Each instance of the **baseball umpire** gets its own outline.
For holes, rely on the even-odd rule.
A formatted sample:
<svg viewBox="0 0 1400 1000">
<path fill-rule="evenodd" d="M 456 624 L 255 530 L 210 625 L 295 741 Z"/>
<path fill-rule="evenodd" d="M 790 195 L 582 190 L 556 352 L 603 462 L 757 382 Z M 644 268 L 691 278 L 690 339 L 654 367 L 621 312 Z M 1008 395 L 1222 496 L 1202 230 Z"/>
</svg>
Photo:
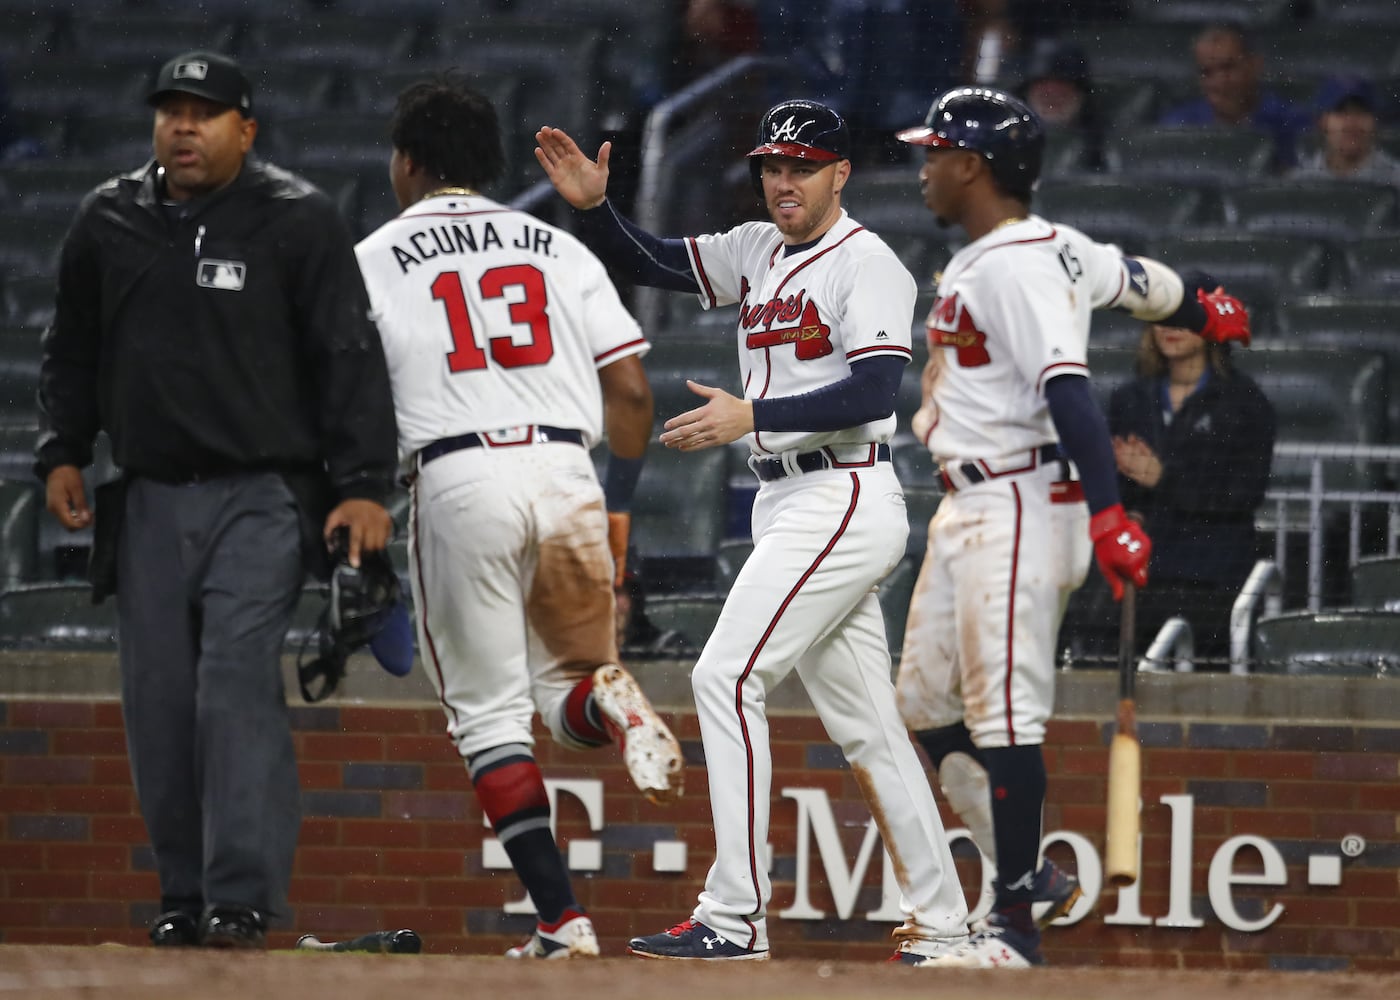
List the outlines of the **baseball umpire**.
<svg viewBox="0 0 1400 1000">
<path fill-rule="evenodd" d="M 1046 773 L 1040 749 L 1053 702 L 1055 640 L 1067 596 L 1085 579 L 1091 550 L 1117 599 L 1126 582 L 1145 586 L 1151 542 L 1119 502 L 1114 453 L 1104 417 L 1090 391 L 1086 358 L 1091 311 L 1102 306 L 1201 332 L 1208 340 L 1249 342 L 1248 318 L 1241 303 L 1218 289 L 1185 294 L 1180 276 L 1159 261 L 1130 256 L 1028 211 L 1044 148 L 1043 125 L 1021 100 L 990 88 L 956 88 L 935 100 L 924 124 L 898 133 L 901 140 L 927 149 L 919 180 L 925 203 L 942 225 L 959 225 L 971 240 L 943 270 L 927 325 L 929 356 L 914 431 L 936 458 L 946 493 L 929 525 L 927 550 L 911 601 L 897 687 L 901 712 L 936 768 L 945 795 L 997 870 L 994 910 L 966 945 L 929 961 L 935 965 L 1014 968 L 1042 963 L 1032 903 L 1046 904 L 1045 920 L 1066 911 L 1079 893 L 1073 879 L 1039 856 Z"/>
<path fill-rule="evenodd" d="M 154 110 L 154 161 L 106 182 L 85 197 L 62 248 L 55 319 L 44 337 L 40 397 L 48 428 L 37 446 L 37 472 L 46 480 L 48 509 L 70 530 L 92 520 L 80 470 L 90 463 L 95 435 L 106 429 L 125 479 L 98 489 L 94 557 L 99 594 L 117 587 L 123 710 L 134 782 L 155 855 L 163 910 L 150 932 L 155 945 L 262 946 L 267 916 L 283 912 L 300 822 L 299 783 L 280 666 L 282 645 L 309 561 L 324 567 L 325 540 L 344 525 L 352 563 L 385 546 L 393 526 L 383 503 L 393 486 L 396 435 L 388 375 L 345 222 L 327 197 L 302 179 L 250 156 L 257 129 L 249 83 L 235 61 L 215 53 L 190 52 L 166 62 L 148 99 Z"/>
</svg>

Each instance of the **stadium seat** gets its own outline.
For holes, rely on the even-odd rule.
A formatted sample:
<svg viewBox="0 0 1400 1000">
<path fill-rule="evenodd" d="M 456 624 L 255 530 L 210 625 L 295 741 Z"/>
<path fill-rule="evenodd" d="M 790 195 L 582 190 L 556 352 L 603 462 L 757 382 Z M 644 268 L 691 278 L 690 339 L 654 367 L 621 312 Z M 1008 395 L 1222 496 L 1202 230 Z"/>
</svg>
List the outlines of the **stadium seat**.
<svg viewBox="0 0 1400 1000">
<path fill-rule="evenodd" d="M 35 581 L 38 573 L 38 520 L 44 513 L 44 503 L 41 487 L 37 480 L 0 480 L 0 590 Z"/>
<path fill-rule="evenodd" d="M 1391 0 L 1326 0 L 1325 3 L 1315 5 L 1314 17 L 1320 21 L 1342 24 L 1357 24 L 1373 28 L 1400 28 L 1400 7 Z"/>
<path fill-rule="evenodd" d="M 1251 323 L 1256 335 L 1267 336 L 1273 330 L 1279 303 L 1320 292 L 1328 286 L 1327 248 L 1319 241 L 1278 236 L 1253 235 L 1227 231 L 1217 231 L 1157 239 L 1153 244 L 1151 255 L 1179 270 L 1198 268 L 1214 276 L 1230 292 L 1242 300 L 1251 313 Z"/>
<path fill-rule="evenodd" d="M 1351 603 L 1352 607 L 1400 611 L 1400 556 L 1361 556 L 1351 570 Z"/>
<path fill-rule="evenodd" d="M 77 60 L 65 57 L 39 55 L 16 59 L 5 67 L 12 107 L 30 112 L 62 117 L 72 112 L 92 113 L 99 112 L 121 113 L 142 107 L 151 76 L 156 68 L 151 56 L 136 60 Z"/>
<path fill-rule="evenodd" d="M 1321 181 L 1314 183 L 1290 180 L 1270 183 L 1257 183 L 1223 190 L 1221 196 L 1226 224 L 1251 233 L 1340 242 L 1393 229 L 1396 221 L 1397 190 L 1389 185 Z"/>
<path fill-rule="evenodd" d="M 1233 354 L 1236 365 L 1255 379 L 1276 410 L 1278 442 L 1298 443 L 1382 444 L 1386 439 L 1386 359 L 1378 354 L 1341 353 L 1323 348 L 1307 348 L 1290 345 L 1271 346 L 1262 341 L 1250 349 Z M 1381 468 L 1372 463 L 1327 462 L 1324 466 L 1324 484 L 1331 489 L 1378 489 L 1382 484 Z M 1305 458 L 1275 458 L 1271 475 L 1271 487 L 1305 489 L 1311 478 L 1311 462 Z"/>
<path fill-rule="evenodd" d="M 0 166 L 0 182 L 7 204 L 7 215 L 56 218 L 65 223 L 71 221 L 83 197 L 100 183 L 120 173 L 135 169 L 145 161 L 137 160 L 128 165 L 87 159 L 67 158 L 54 161 L 42 160 L 21 161 Z M 147 136 L 149 146 L 149 118 Z"/>
<path fill-rule="evenodd" d="M 1158 95 L 1156 83 L 1132 77 L 1116 79 L 1108 79 L 1095 71 L 1094 96 L 1099 103 L 1102 116 L 1109 133 L 1148 124 L 1154 119 L 1158 106 Z"/>
<path fill-rule="evenodd" d="M 487 21 L 456 21 L 443 24 L 436 34 L 436 49 L 424 52 L 424 59 L 455 62 L 479 74 L 508 73 L 523 79 L 518 114 L 529 136 L 541 125 L 552 124 L 568 130 L 585 148 L 595 147 L 600 125 L 597 113 L 600 103 L 606 38 L 603 32 L 595 28 L 506 19 Z"/>
<path fill-rule="evenodd" d="M 1191 40 L 1195 30 L 1194 26 L 1181 24 L 1157 24 L 1131 19 L 1121 21 L 1083 22 L 1068 25 L 1057 34 L 1060 39 L 1075 43 L 1083 49 L 1095 78 L 1165 81 L 1191 79 L 1197 74 L 1191 55 Z"/>
<path fill-rule="evenodd" d="M 1259 619 L 1254 635 L 1254 672 L 1276 674 L 1322 674 L 1330 676 L 1367 676 L 1400 678 L 1400 612 L 1371 609 L 1339 609 L 1319 612 L 1295 612 Z"/>
<path fill-rule="evenodd" d="M 255 115 L 260 121 L 271 120 L 274 124 L 280 117 L 329 109 L 334 102 L 338 84 L 337 70 L 330 67 L 292 62 L 273 61 L 253 57 L 239 60 L 253 90 Z"/>
<path fill-rule="evenodd" d="M 240 55 L 260 62 L 307 66 L 334 67 L 353 72 L 401 63 L 415 55 L 419 43 L 420 27 L 412 18 L 385 17 L 382 10 L 374 14 L 319 11 L 291 16 L 261 17 L 252 20 L 240 42 Z M 254 99 L 256 106 L 261 92 L 255 88 Z"/>
<path fill-rule="evenodd" d="M 1047 134 L 1041 169 L 1042 184 L 1047 179 L 1076 178 L 1085 174 L 1086 170 L 1083 163 L 1086 147 L 1083 137 L 1064 131 L 1052 131 Z"/>
<path fill-rule="evenodd" d="M 108 175 L 134 170 L 153 156 L 152 137 L 153 120 L 150 111 L 133 111 L 125 114 L 101 113 L 88 115 L 76 113 L 70 117 L 67 141 L 68 154 L 82 161 L 106 165 Z M 261 153 L 264 142 L 260 135 L 257 146 Z"/>
<path fill-rule="evenodd" d="M 1108 400 L 1115 388 L 1133 379 L 1136 371 L 1136 346 L 1101 346 L 1091 341 L 1087 356 L 1093 392 L 1106 414 Z"/>
<path fill-rule="evenodd" d="M 1082 177 L 1074 179 L 1062 179 L 1042 184 L 1035 196 L 1034 211 L 1045 218 L 1071 226 L 1102 242 L 1114 243 L 1129 253 L 1144 253 L 1153 239 L 1179 232 L 1190 232 L 1208 221 L 1203 216 L 1205 198 L 1201 190 L 1178 185 L 1152 184 L 1112 176 Z"/>
<path fill-rule="evenodd" d="M 1290 22 L 1259 29 L 1253 38 L 1258 51 L 1266 53 L 1270 64 L 1279 67 L 1286 67 L 1290 76 L 1318 78 L 1344 70 L 1349 73 L 1373 79 L 1385 78 L 1400 68 L 1400 36 L 1392 31 L 1378 30 L 1371 24 L 1320 21 L 1303 23 Z"/>
<path fill-rule="evenodd" d="M 1145 326 L 1144 322 L 1125 312 L 1111 309 L 1097 309 L 1092 314 L 1089 342 L 1091 346 L 1110 347 L 1135 348 L 1139 342 Z"/>
<path fill-rule="evenodd" d="M 55 37 L 58 21 L 54 11 L 38 8 L 31 4 L 6 4 L 0 10 L 0 60 L 7 67 L 19 60 L 48 52 Z"/>
<path fill-rule="evenodd" d="M 149 76 L 152 80 L 161 62 L 192 49 L 234 54 L 239 25 L 233 17 L 215 15 L 211 12 L 138 11 L 117 9 L 90 12 L 70 20 L 67 39 L 73 50 L 71 58 L 89 61 L 122 60 L 135 63 L 145 60 L 149 63 Z"/>
<path fill-rule="evenodd" d="M 1346 299 L 1333 296 L 1312 296 L 1284 305 L 1278 312 L 1279 335 L 1289 343 L 1331 351 L 1339 356 L 1382 354 L 1387 360 L 1387 412 L 1392 441 L 1400 431 L 1400 335 L 1400 303 L 1393 299 Z"/>
<path fill-rule="evenodd" d="M 1342 255 L 1346 288 L 1349 296 L 1400 301 L 1400 235 L 1378 235 L 1351 240 L 1342 249 Z"/>
<path fill-rule="evenodd" d="M 722 593 L 727 593 L 753 549 L 753 543 L 750 537 L 739 537 L 737 538 L 726 538 L 721 542 L 716 556 L 715 573 L 715 586 Z"/>
<path fill-rule="evenodd" d="M 92 603 L 90 586 L 86 583 L 66 582 L 24 584 L 0 592 L 0 647 L 25 649 L 104 650 L 114 648 L 117 638 L 116 600 L 110 598 L 98 606 Z"/>
<path fill-rule="evenodd" d="M 1255 27 L 1277 23 L 1291 17 L 1292 0 L 1129 0 L 1129 15 L 1135 22 L 1165 25 L 1190 25 L 1198 28 L 1207 24 L 1226 22 Z"/>
<path fill-rule="evenodd" d="M 1268 133 L 1245 128 L 1217 128 L 1206 126 L 1159 127 L 1148 126 L 1127 130 L 1110 139 L 1106 152 L 1110 170 L 1138 180 L 1149 179 L 1194 186 L 1231 184 L 1266 177 L 1274 152 L 1274 143 Z"/>
<path fill-rule="evenodd" d="M 688 454 L 654 444 L 649 448 L 632 507 L 631 539 L 638 551 L 648 557 L 698 557 L 712 561 L 723 538 L 728 466 L 727 449 L 714 448 Z"/>
<path fill-rule="evenodd" d="M 689 646 L 698 652 L 711 635 L 724 604 L 724 594 L 654 594 L 647 597 L 645 610 L 648 619 L 661 631 L 678 631 Z"/>
</svg>

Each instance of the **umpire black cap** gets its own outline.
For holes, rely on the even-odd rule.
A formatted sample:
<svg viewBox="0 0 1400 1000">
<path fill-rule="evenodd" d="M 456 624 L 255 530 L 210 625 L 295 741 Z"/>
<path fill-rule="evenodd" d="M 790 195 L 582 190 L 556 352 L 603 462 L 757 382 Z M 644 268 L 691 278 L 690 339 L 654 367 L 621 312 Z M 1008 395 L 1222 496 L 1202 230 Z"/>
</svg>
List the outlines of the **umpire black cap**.
<svg viewBox="0 0 1400 1000">
<path fill-rule="evenodd" d="M 176 56 L 163 65 L 147 98 L 147 103 L 155 107 L 165 95 L 173 92 L 186 93 L 238 109 L 245 118 L 252 115 L 251 87 L 239 64 L 233 59 L 223 54 L 205 51 L 191 51 Z"/>
</svg>

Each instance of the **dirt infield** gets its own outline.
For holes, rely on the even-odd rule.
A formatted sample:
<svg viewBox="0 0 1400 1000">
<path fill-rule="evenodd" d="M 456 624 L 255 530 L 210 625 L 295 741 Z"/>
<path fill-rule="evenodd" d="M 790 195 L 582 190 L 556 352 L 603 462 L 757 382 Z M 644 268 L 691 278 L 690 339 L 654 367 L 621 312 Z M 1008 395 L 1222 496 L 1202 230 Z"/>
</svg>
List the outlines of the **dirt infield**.
<svg viewBox="0 0 1400 1000">
<path fill-rule="evenodd" d="M 286 952 L 236 953 L 202 951 L 158 952 L 149 948 L 0 945 L 0 998 L 31 1000 L 380 1000 L 602 1000 L 741 996 L 746 1000 L 852 1000 L 937 996 L 939 1000 L 1023 1000 L 1027 996 L 1055 1000 L 1201 1000 L 1285 997 L 1289 1000 L 1390 1000 L 1400 994 L 1400 974 L 1212 972 L 1139 969 L 1050 968 L 1018 972 L 940 972 L 876 964 L 781 961 L 701 966 L 617 957 L 590 962 L 513 962 L 500 958 L 432 956 L 372 956 Z"/>
</svg>

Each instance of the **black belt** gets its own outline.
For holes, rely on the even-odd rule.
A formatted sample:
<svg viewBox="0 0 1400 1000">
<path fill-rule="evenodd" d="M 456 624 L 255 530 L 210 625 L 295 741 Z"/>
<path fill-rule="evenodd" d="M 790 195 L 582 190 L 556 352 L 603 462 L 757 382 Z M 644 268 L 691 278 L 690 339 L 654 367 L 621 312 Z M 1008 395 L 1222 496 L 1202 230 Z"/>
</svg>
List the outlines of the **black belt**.
<svg viewBox="0 0 1400 1000">
<path fill-rule="evenodd" d="M 804 473 L 833 468 L 867 468 L 875 463 L 869 461 L 843 462 L 837 461 L 824 450 L 799 453 L 792 461 L 797 470 Z M 760 481 L 769 482 L 788 477 L 792 473 L 784 465 L 781 457 L 759 459 L 752 464 L 753 471 Z M 875 462 L 890 461 L 891 452 L 888 444 L 879 444 L 875 450 Z"/>
<path fill-rule="evenodd" d="M 516 442 L 503 442 L 498 444 L 488 441 L 484 435 L 475 432 L 437 440 L 423 447 L 419 453 L 419 468 L 446 454 L 461 450 L 485 446 L 490 447 L 509 447 L 523 444 L 561 442 L 583 446 L 583 433 L 577 430 L 552 427 L 540 425 L 531 428 L 531 434 L 523 440 Z"/>
<path fill-rule="evenodd" d="M 1035 452 L 1037 462 L 1028 469 L 1009 470 L 1005 473 L 1028 471 L 1054 461 L 1062 464 L 1062 479 L 1069 479 L 1067 462 L 1061 457 L 1059 446 L 1053 443 L 1040 446 Z M 991 478 L 979 468 L 976 463 L 969 462 L 953 468 L 970 484 L 977 484 Z M 952 491 L 957 488 L 946 471 L 940 469 L 939 474 L 945 489 Z"/>
</svg>

